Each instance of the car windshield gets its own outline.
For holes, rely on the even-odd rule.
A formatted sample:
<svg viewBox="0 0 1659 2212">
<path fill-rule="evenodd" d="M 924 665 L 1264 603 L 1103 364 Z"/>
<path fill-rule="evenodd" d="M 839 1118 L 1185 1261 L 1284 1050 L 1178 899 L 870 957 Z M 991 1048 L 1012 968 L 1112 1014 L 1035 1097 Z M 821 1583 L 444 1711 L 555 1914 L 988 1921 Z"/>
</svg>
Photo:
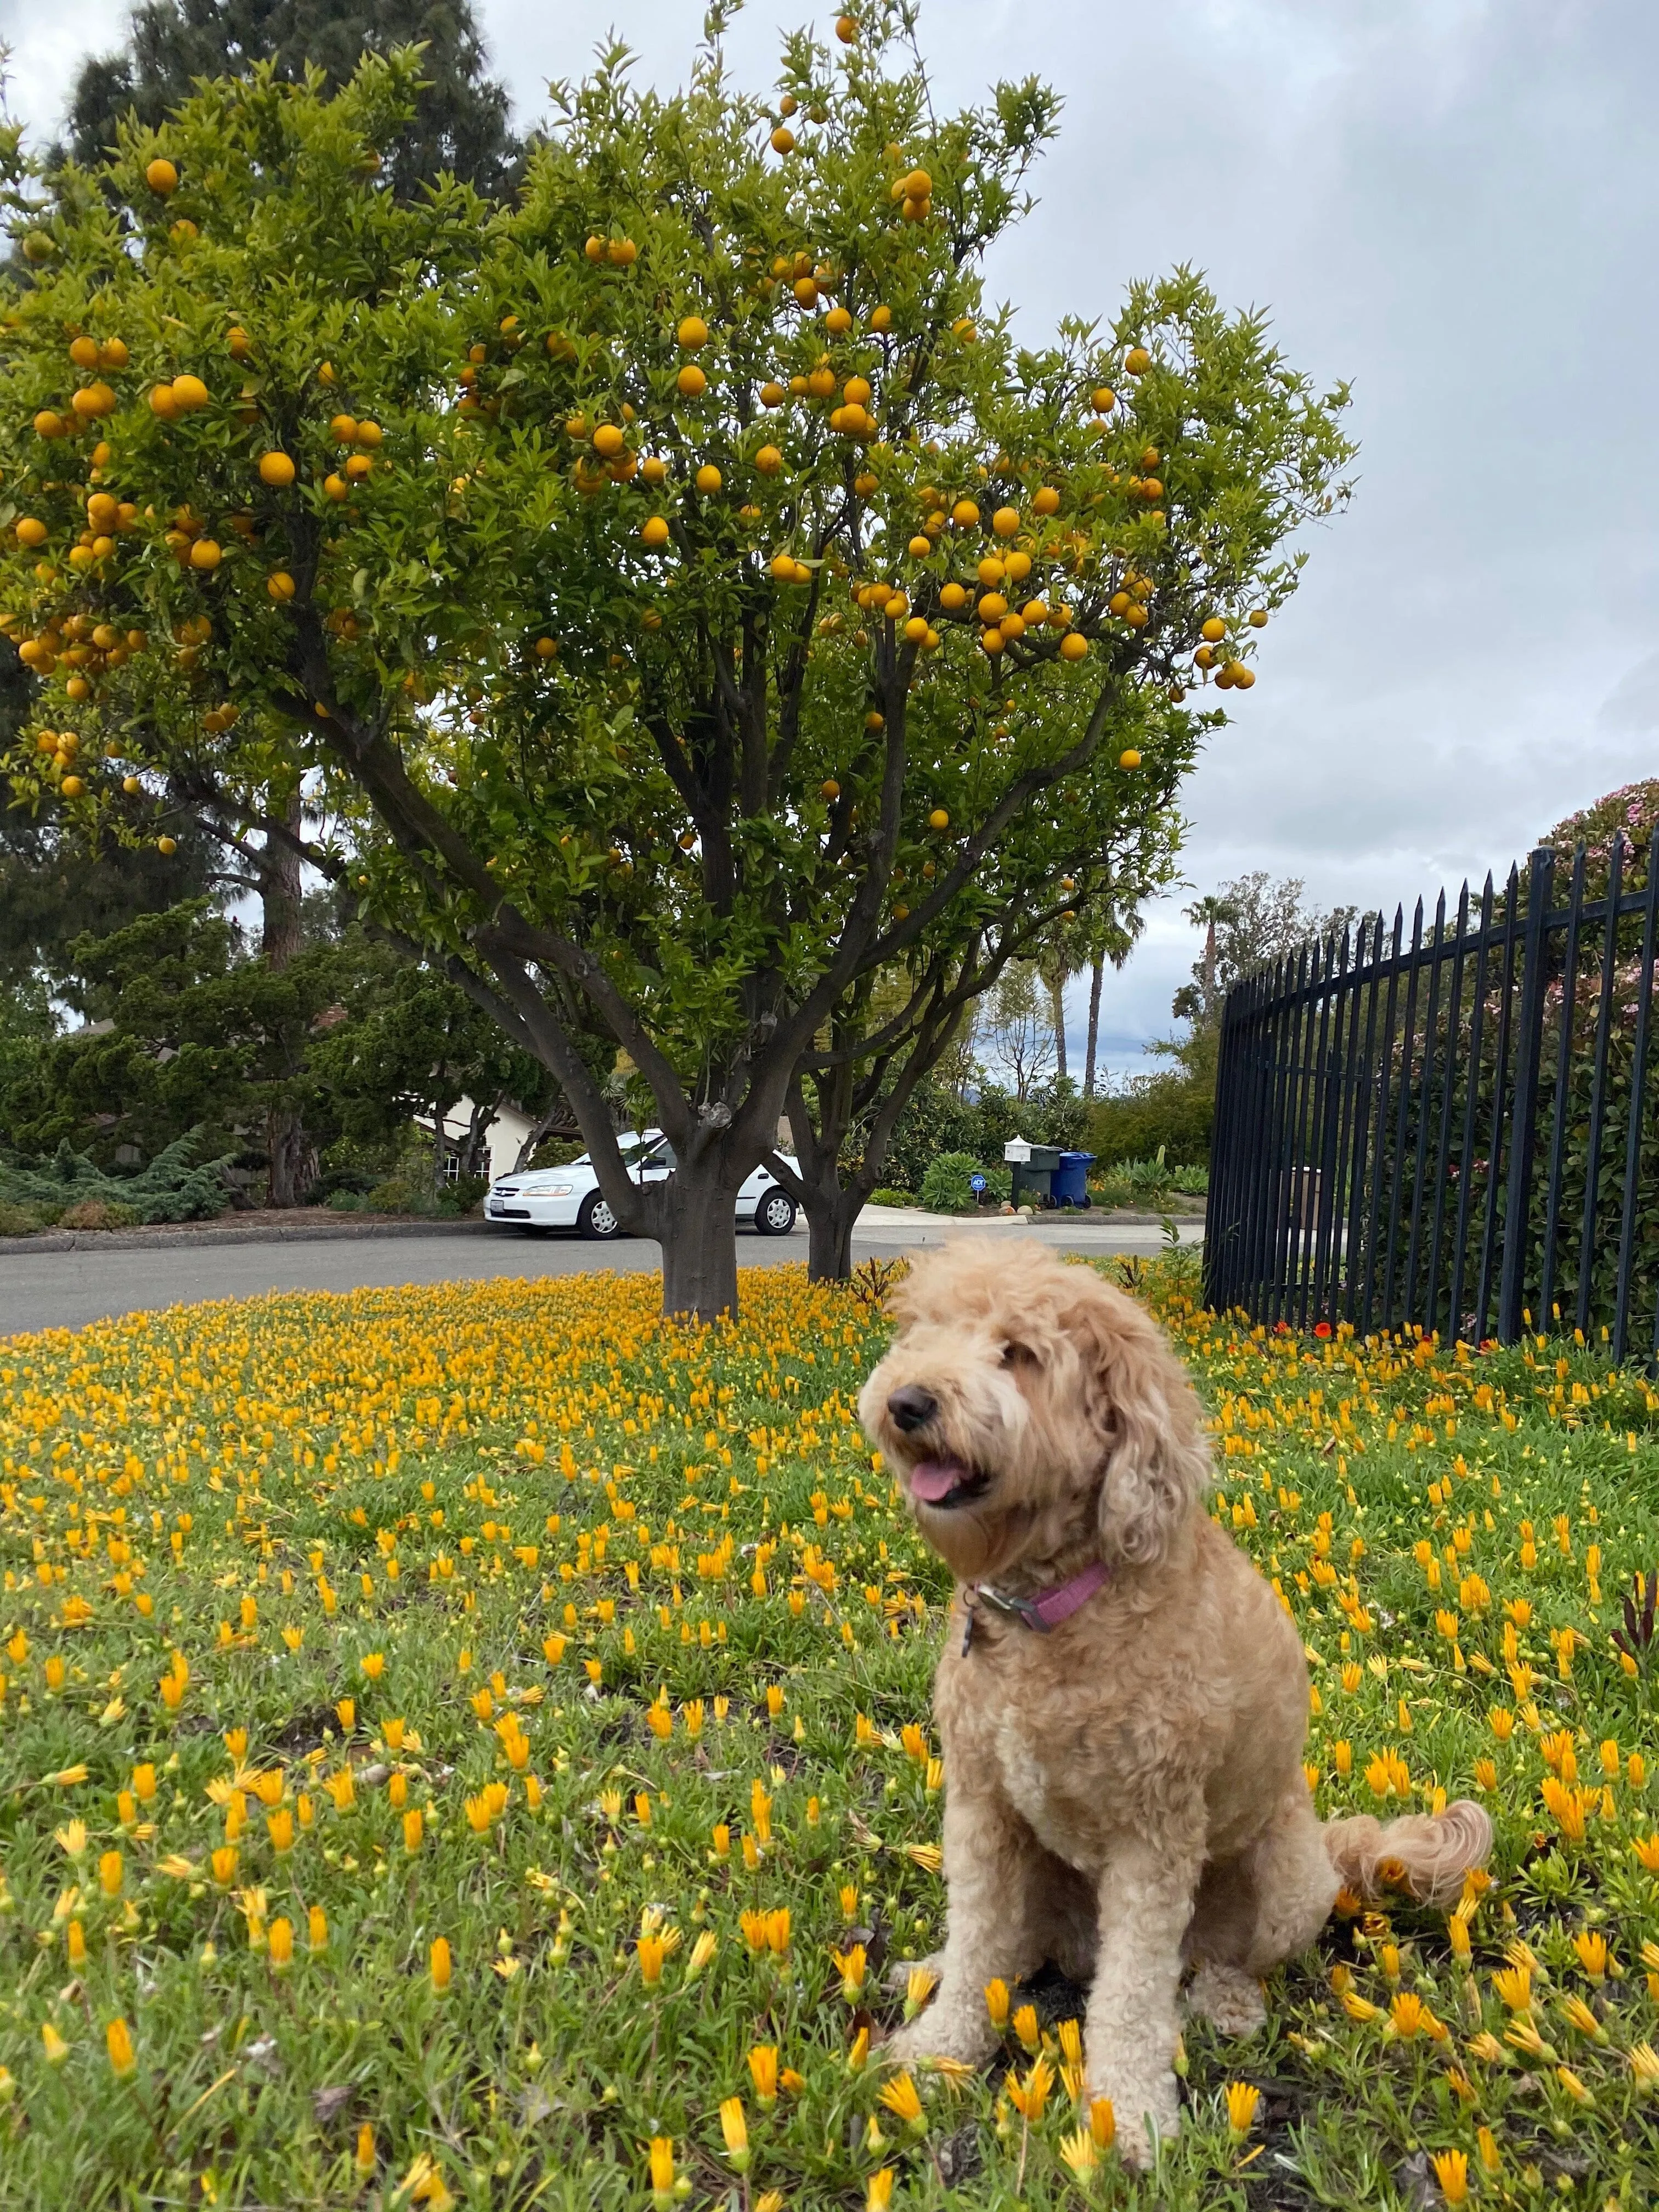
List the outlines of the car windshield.
<svg viewBox="0 0 1659 2212">
<path fill-rule="evenodd" d="M 672 1155 L 659 1135 L 648 1135 L 645 1137 L 625 1137 L 620 1140 L 619 1147 L 623 1164 L 627 1167 L 633 1167 L 647 1158 L 661 1152 L 672 1160 Z M 585 1152 L 572 1164 L 582 1167 L 591 1167 L 592 1164 L 591 1153 Z"/>
</svg>

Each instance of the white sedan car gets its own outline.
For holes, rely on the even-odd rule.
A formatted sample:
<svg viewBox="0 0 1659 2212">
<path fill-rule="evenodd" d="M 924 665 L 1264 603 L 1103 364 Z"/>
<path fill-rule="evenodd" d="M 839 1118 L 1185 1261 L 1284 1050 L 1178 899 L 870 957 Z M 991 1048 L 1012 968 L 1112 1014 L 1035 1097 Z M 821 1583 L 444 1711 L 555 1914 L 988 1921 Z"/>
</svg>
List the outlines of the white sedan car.
<svg viewBox="0 0 1659 2212">
<path fill-rule="evenodd" d="M 608 1240 L 623 1233 L 619 1221 L 603 1194 L 590 1156 L 586 1153 L 568 1166 L 527 1170 L 506 1176 L 495 1182 L 485 1199 L 485 1220 L 532 1235 L 573 1226 L 586 1237 Z M 794 1200 L 763 1167 L 757 1168 L 740 1188 L 736 1204 L 737 1219 L 767 1235 L 784 1235 L 793 1227 L 797 1211 Z M 631 1179 L 642 1186 L 672 1173 L 676 1156 L 660 1132 L 648 1131 L 642 1135 L 623 1132 L 617 1140 Z"/>
</svg>

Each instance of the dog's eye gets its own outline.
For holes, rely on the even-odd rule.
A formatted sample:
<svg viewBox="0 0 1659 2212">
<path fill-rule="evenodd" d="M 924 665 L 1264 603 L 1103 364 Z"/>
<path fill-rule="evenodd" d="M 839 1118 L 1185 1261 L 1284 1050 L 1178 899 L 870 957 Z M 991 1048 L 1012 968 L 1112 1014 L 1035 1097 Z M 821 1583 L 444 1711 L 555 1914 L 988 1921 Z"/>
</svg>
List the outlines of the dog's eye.
<svg viewBox="0 0 1659 2212">
<path fill-rule="evenodd" d="M 1000 1363 L 1006 1367 L 1034 1366 L 1038 1364 L 1035 1354 L 1027 1346 L 1017 1341 L 1012 1341 L 1005 1345 Z"/>
</svg>

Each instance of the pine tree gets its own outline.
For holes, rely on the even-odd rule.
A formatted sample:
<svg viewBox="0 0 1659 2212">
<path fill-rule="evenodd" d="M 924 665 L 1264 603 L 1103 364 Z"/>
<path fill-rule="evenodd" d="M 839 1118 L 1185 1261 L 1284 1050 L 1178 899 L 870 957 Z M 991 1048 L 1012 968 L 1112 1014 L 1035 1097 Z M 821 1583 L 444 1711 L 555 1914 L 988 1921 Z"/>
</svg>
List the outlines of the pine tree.
<svg viewBox="0 0 1659 2212">
<path fill-rule="evenodd" d="M 309 66 L 321 67 L 332 89 L 349 79 L 363 52 L 422 43 L 424 86 L 410 122 L 389 156 L 392 181 L 401 198 L 446 171 L 466 180 L 489 197 L 501 198 L 516 179 L 520 150 L 508 127 L 507 90 L 486 74 L 486 55 L 470 0 L 144 0 L 131 12 L 130 51 L 88 59 L 77 80 L 70 111 L 70 150 L 83 163 L 96 162 L 114 143 L 117 124 L 131 112 L 152 129 L 191 95 L 196 79 L 244 75 L 258 61 L 270 60 L 282 77 L 297 80 Z"/>
</svg>

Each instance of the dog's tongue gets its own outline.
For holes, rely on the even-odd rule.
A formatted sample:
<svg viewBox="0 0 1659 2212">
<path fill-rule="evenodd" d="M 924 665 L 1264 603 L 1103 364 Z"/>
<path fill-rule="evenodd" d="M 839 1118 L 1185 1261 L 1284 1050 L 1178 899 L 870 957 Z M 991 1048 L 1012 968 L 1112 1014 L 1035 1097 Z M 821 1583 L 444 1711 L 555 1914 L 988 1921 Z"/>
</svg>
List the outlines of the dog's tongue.
<svg viewBox="0 0 1659 2212">
<path fill-rule="evenodd" d="M 937 1504 L 945 1498 L 962 1479 L 963 1469 L 955 1462 L 924 1461 L 910 1470 L 909 1484 L 912 1492 L 924 1502 Z"/>
</svg>

